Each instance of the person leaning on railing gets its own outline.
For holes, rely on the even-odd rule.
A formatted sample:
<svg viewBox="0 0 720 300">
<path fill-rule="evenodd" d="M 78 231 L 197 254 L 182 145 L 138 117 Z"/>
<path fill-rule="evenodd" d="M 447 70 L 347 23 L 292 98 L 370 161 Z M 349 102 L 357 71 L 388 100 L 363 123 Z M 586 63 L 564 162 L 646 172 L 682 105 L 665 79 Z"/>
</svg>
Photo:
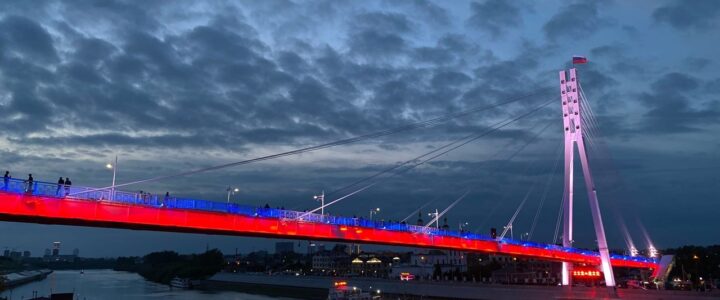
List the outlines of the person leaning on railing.
<svg viewBox="0 0 720 300">
<path fill-rule="evenodd" d="M 27 184 L 26 191 L 24 192 L 28 193 L 32 193 L 33 189 L 34 181 L 34 179 L 31 173 L 30 175 L 29 173 L 28 178 L 25 182 Z"/>
<path fill-rule="evenodd" d="M 169 192 L 166 192 L 165 197 L 164 195 L 163 201 L 160 205 L 161 207 L 165 207 L 170 198 Z"/>
<path fill-rule="evenodd" d="M 62 177 L 59 177 L 57 184 L 56 196 L 60 196 L 60 193 L 64 186 L 65 186 L 65 182 Z"/>
<path fill-rule="evenodd" d="M 4 185 L 3 187 L 5 191 L 7 191 L 9 187 L 9 182 L 11 178 L 9 171 L 6 171 L 4 175 Z"/>
<path fill-rule="evenodd" d="M 68 177 L 66 177 L 64 182 L 65 196 L 68 196 L 70 194 L 70 190 L 72 183 Z"/>
</svg>

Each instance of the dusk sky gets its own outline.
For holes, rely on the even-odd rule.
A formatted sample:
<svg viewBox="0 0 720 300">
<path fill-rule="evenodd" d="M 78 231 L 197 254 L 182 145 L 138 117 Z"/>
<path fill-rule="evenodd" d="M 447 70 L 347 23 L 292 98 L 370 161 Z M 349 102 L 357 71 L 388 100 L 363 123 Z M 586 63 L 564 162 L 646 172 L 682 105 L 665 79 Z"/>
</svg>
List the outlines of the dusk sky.
<svg viewBox="0 0 720 300">
<path fill-rule="evenodd" d="M 599 123 L 591 158 L 610 248 L 625 248 L 619 222 L 625 222 L 638 248 L 646 248 L 643 226 L 657 248 L 720 243 L 719 194 L 720 174 L 720 1 L 432 1 L 428 0 L 318 1 L 255 1 L 0 1 L 0 168 L 23 180 L 31 172 L 36 180 L 55 182 L 59 176 L 70 177 L 76 186 L 109 186 L 113 175 L 104 165 L 119 156 L 118 184 L 252 158 L 392 128 L 464 110 L 501 103 L 518 96 L 534 94 L 517 102 L 452 120 L 434 127 L 414 130 L 319 151 L 168 180 L 124 187 L 128 190 L 225 201 L 227 186 L 239 187 L 236 203 L 304 210 L 319 206 L 311 197 L 323 190 L 331 191 L 504 120 L 553 100 L 540 111 L 404 174 L 381 180 L 377 185 L 326 209 L 332 214 L 366 216 L 371 208 L 381 207 L 380 219 L 400 220 L 431 200 L 422 212 L 444 208 L 469 188 L 473 191 L 446 215 L 453 229 L 462 221 L 482 233 L 506 224 L 532 185 L 536 188 L 514 222 L 515 237 L 531 230 L 534 216 L 538 215 L 532 241 L 552 242 L 562 191 L 562 172 L 552 170 L 563 138 L 557 71 L 569 68 L 572 55 L 585 55 L 590 63 L 577 66 L 580 80 Z M 0 247 L 40 253 L 54 241 L 62 241 L 65 253 L 78 247 L 84 256 L 141 255 L 151 251 L 171 249 L 186 253 L 216 247 L 226 252 L 271 249 L 276 240 L 0 222 Z M 582 177 L 577 172 L 576 247 L 594 247 L 595 240 Z M 545 186 L 548 192 L 541 210 L 537 213 Z M 529 144 L 513 158 L 509 155 Z"/>
</svg>

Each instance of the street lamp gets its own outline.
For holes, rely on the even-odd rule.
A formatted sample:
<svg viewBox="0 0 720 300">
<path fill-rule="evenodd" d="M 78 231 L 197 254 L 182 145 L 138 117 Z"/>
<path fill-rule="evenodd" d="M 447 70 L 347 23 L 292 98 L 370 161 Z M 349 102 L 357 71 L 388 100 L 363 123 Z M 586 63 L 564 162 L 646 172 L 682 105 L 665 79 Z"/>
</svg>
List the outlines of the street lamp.
<svg viewBox="0 0 720 300">
<path fill-rule="evenodd" d="M 523 233 L 522 232 L 520 240 L 522 241 L 523 239 L 523 237 L 525 237 L 525 241 L 529 240 L 529 233 L 527 232 Z"/>
<path fill-rule="evenodd" d="M 374 219 L 373 218 L 373 215 L 375 215 L 380 212 L 380 208 L 374 208 L 376 209 L 371 209 L 370 212 L 370 220 Z"/>
<path fill-rule="evenodd" d="M 110 163 L 107 163 L 105 168 L 112 169 L 113 173 L 113 175 L 111 189 L 109 197 L 111 200 L 114 199 L 114 193 L 116 181 L 116 174 L 118 162 L 118 159 L 116 155 L 115 158 L 114 164 Z"/>
<path fill-rule="evenodd" d="M 231 194 L 234 195 L 234 194 L 239 192 L 240 191 L 239 188 L 233 188 L 229 186 L 228 187 L 226 190 L 227 192 L 227 200 L 228 204 L 230 202 L 230 198 Z"/>
<path fill-rule="evenodd" d="M 465 228 L 469 225 L 469 222 L 460 222 L 459 225 L 459 230 L 462 232 L 464 229 Z"/>
<path fill-rule="evenodd" d="M 324 199 L 325 195 L 323 190 L 321 194 L 313 196 L 313 199 L 321 202 L 321 215 L 325 216 L 324 215 L 324 206 L 325 208 Z"/>
</svg>

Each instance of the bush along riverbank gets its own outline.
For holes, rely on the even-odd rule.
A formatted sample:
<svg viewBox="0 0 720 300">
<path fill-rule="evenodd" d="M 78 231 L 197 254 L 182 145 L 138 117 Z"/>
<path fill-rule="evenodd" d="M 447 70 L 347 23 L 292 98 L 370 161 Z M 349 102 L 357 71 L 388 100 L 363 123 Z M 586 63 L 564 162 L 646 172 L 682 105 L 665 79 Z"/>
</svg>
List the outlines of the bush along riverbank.
<svg viewBox="0 0 720 300">
<path fill-rule="evenodd" d="M 223 253 L 216 249 L 213 249 L 201 254 L 181 255 L 176 252 L 172 251 L 153 252 L 143 257 L 119 257 L 113 270 L 134 272 L 151 281 L 165 284 L 169 284 L 172 279 L 176 277 L 196 280 L 208 278 L 221 270 L 224 265 Z"/>
</svg>

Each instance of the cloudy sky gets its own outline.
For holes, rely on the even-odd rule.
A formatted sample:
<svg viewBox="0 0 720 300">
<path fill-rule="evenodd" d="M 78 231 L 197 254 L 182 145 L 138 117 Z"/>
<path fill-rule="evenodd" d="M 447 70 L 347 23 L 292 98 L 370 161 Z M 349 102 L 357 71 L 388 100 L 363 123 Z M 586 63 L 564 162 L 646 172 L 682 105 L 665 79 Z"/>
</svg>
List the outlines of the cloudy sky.
<svg viewBox="0 0 720 300">
<path fill-rule="evenodd" d="M 328 209 L 332 214 L 365 215 L 373 207 L 382 207 L 381 218 L 399 220 L 431 200 L 424 210 L 443 209 L 470 186 L 473 192 L 448 214 L 450 225 L 466 222 L 483 232 L 506 224 L 531 186 L 535 188 L 515 223 L 515 236 L 531 230 L 534 216 L 538 215 L 532 240 L 551 243 L 562 194 L 562 176 L 552 170 L 563 135 L 556 72 L 567 67 L 572 55 L 586 55 L 591 63 L 578 67 L 581 81 L 598 121 L 592 159 L 611 247 L 624 248 L 619 221 L 624 221 L 639 248 L 645 248 L 642 225 L 659 249 L 686 244 L 720 244 L 717 185 L 720 181 L 720 64 L 716 54 L 720 43 L 720 2 L 711 0 L 683 1 L 443 1 L 420 0 L 340 1 L 299 1 L 281 0 L 197 3 L 189 1 L 3 1 L 0 5 L 0 127 L 0 167 L 21 178 L 32 172 L 37 180 L 55 181 L 58 176 L 72 177 L 74 185 L 107 186 L 113 176 L 103 165 L 118 155 L 120 183 L 232 162 L 369 133 L 472 108 L 498 104 L 520 95 L 531 95 L 513 103 L 452 120 L 435 127 L 416 130 L 316 152 L 126 188 L 223 201 L 228 185 L 242 189 L 232 200 L 240 203 L 306 209 L 316 206 L 312 194 L 336 189 L 467 135 L 482 132 L 497 122 L 523 113 L 549 100 L 554 103 L 500 130 L 401 175 L 385 179 L 371 188 Z M 9 223 L 0 223 L 0 246 L 39 253 L 56 239 L 88 256 L 139 254 L 167 248 L 187 252 L 203 250 L 207 244 L 227 252 L 271 249 L 273 240 Z M 585 193 L 576 193 L 577 246 L 590 247 L 594 241 Z"/>
</svg>

